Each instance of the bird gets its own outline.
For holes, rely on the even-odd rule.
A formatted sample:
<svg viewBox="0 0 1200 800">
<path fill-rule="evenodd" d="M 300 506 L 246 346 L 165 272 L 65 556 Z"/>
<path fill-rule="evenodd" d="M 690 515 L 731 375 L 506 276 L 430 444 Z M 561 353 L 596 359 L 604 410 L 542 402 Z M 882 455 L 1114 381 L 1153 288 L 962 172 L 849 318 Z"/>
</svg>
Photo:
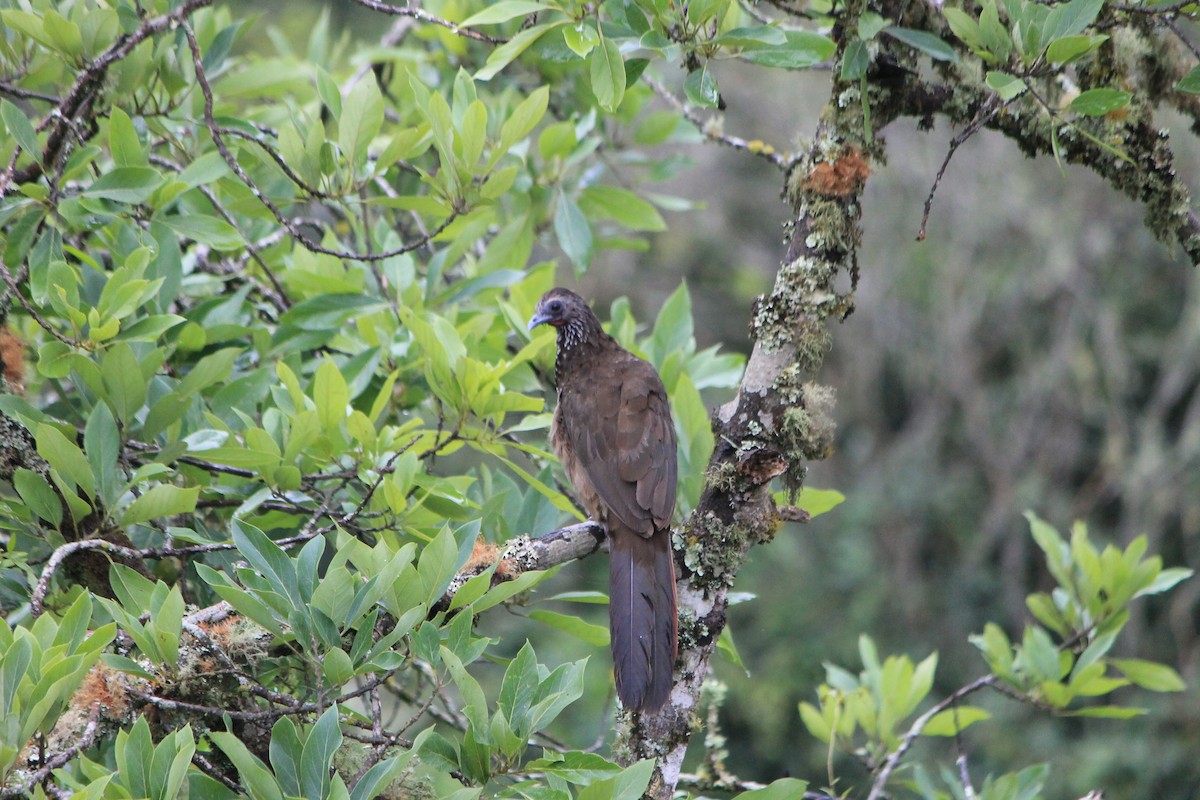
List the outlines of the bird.
<svg viewBox="0 0 1200 800">
<path fill-rule="evenodd" d="M 556 379 L 557 401 L 551 427 L 551 445 L 582 505 L 607 530 L 610 554 L 610 637 L 617 695 L 625 709 L 650 713 L 658 712 L 670 696 L 677 643 L 675 570 L 670 527 L 676 503 L 677 457 L 676 435 L 666 389 L 654 366 L 621 347 L 602 327 L 600 321 L 582 297 L 564 288 L 553 288 L 542 296 L 528 325 L 530 331 L 544 323 L 557 329 Z"/>
</svg>

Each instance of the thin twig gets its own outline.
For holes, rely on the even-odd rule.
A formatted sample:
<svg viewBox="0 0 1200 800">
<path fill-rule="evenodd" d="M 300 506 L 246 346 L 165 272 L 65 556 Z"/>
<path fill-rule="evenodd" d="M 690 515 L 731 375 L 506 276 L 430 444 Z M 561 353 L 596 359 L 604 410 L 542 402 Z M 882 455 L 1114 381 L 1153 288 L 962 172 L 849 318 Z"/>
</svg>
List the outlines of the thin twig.
<svg viewBox="0 0 1200 800">
<path fill-rule="evenodd" d="M 483 42 L 494 44 L 504 44 L 507 40 L 503 38 L 493 37 L 468 28 L 463 28 L 459 24 L 437 17 L 422 9 L 411 6 L 394 6 L 373 0 L 351 0 L 354 2 L 369 9 L 387 14 L 410 17 L 420 21 L 444 27 L 457 35 Z"/>
<path fill-rule="evenodd" d="M 201 753 L 195 752 L 192 757 L 192 763 L 202 772 L 225 786 L 232 791 L 240 793 L 242 788 L 239 783 L 226 775 L 213 764 Z"/>
<path fill-rule="evenodd" d="M 993 93 L 981 106 L 969 124 L 951 140 L 948 150 L 942 163 L 938 170 L 925 202 L 919 230 L 916 237 L 916 241 L 924 241 L 926 236 L 926 229 L 932 206 L 934 196 L 957 149 L 976 133 L 1000 111 L 1016 98 L 1013 98 L 998 106 L 999 96 Z"/>
<path fill-rule="evenodd" d="M 988 674 L 960 688 L 917 718 L 902 739 L 900 745 L 887 756 L 876 776 L 867 800 L 879 800 L 883 795 L 887 783 L 893 771 L 933 717 L 939 713 L 957 704 L 959 700 L 981 689 L 996 685 L 997 679 L 993 674 Z"/>
<path fill-rule="evenodd" d="M 744 139 L 717 131 L 712 122 L 699 116 L 690 107 L 671 92 L 661 83 L 647 75 L 643 74 L 642 78 L 658 95 L 698 129 L 704 136 L 713 141 L 764 159 L 778 168 L 785 169 L 791 161 L 772 147 L 761 142 L 756 144 Z"/>
<path fill-rule="evenodd" d="M 56 104 L 62 103 L 61 98 L 55 96 L 21 88 L 5 82 L 0 82 L 0 94 L 4 94 L 22 99 L 39 100 Z"/>
</svg>

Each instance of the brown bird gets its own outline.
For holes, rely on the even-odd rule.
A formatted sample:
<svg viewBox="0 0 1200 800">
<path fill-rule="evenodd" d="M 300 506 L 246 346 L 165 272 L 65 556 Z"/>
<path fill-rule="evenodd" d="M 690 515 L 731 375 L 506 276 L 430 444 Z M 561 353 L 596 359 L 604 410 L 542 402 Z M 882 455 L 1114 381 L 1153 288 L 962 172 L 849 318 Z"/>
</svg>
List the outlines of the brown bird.
<svg viewBox="0 0 1200 800">
<path fill-rule="evenodd" d="M 677 454 L 675 432 L 665 387 L 653 366 L 622 348 L 601 326 L 599 320 L 579 295 L 558 287 L 543 295 L 528 328 L 545 323 L 557 328 L 556 376 L 558 400 L 551 431 L 552 446 L 579 498 L 593 519 L 606 526 L 610 544 L 610 634 L 617 692 L 623 706 L 635 710 L 654 712 L 666 702 L 671 690 L 677 635 L 675 581 L 670 527 L 676 500 Z"/>
</svg>

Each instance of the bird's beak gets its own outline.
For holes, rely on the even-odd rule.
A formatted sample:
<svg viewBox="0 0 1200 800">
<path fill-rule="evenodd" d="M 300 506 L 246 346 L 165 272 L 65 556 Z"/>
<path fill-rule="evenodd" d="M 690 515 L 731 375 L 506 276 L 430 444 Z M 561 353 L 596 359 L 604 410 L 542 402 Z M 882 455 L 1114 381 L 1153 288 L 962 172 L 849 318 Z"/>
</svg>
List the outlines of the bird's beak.
<svg viewBox="0 0 1200 800">
<path fill-rule="evenodd" d="M 551 317 L 543 312 L 539 311 L 534 314 L 534 316 L 528 321 L 528 330 L 532 330 L 539 325 L 550 321 Z"/>
</svg>

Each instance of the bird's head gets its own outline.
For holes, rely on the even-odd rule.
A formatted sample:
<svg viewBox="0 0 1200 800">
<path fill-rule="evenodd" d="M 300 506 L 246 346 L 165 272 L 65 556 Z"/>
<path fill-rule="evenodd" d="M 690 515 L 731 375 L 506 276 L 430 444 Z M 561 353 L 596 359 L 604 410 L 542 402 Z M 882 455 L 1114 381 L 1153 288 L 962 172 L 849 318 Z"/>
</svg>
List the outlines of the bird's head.
<svg viewBox="0 0 1200 800">
<path fill-rule="evenodd" d="M 548 324 L 560 329 L 574 319 L 591 312 L 583 298 L 571 291 L 563 288 L 555 288 L 545 293 L 536 306 L 534 314 L 527 325 L 530 330 L 541 324 Z"/>
<path fill-rule="evenodd" d="M 549 324 L 557 329 L 560 352 L 574 347 L 582 342 L 590 341 L 596 343 L 605 339 L 600 322 L 582 297 L 572 291 L 562 288 L 555 288 L 547 292 L 538 303 L 533 316 L 527 325 L 530 330 L 541 324 Z"/>
</svg>

